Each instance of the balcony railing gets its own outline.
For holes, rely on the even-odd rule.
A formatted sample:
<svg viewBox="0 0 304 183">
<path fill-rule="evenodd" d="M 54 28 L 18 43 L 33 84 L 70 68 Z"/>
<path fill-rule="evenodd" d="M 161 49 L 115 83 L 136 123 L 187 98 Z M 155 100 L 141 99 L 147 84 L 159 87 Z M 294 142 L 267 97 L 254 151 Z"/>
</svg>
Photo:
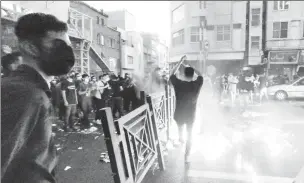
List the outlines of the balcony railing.
<svg viewBox="0 0 304 183">
<path fill-rule="evenodd" d="M 72 8 L 69 8 L 69 18 L 68 22 L 69 30 L 69 35 L 73 37 L 85 39 L 89 41 L 92 41 L 93 34 L 92 31 L 92 19 L 91 17 Z"/>
</svg>

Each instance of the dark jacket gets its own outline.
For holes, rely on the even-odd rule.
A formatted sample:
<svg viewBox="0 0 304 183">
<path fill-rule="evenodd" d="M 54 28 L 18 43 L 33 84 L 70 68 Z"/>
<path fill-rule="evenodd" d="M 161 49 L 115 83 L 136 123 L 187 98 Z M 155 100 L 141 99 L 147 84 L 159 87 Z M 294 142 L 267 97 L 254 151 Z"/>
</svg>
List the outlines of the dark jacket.
<svg viewBox="0 0 304 183">
<path fill-rule="evenodd" d="M 56 182 L 54 178 L 53 173 L 57 161 L 56 150 L 53 145 L 52 128 L 52 123 L 54 120 L 52 106 L 50 99 L 51 95 L 51 92 L 46 82 L 39 73 L 30 67 L 22 65 L 10 76 L 2 79 L 1 86 L 1 105 L 1 128 L 1 183 L 37 183 Z"/>
</svg>

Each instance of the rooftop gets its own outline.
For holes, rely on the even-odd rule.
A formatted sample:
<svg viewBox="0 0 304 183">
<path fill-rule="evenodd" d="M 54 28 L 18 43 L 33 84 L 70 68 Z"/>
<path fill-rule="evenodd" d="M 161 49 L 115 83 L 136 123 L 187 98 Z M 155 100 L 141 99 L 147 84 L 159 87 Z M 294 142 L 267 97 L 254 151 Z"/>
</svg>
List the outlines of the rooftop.
<svg viewBox="0 0 304 183">
<path fill-rule="evenodd" d="M 102 9 L 101 10 L 97 10 L 97 9 L 89 5 L 84 2 L 80 1 L 71 1 L 72 3 L 76 3 L 81 4 L 88 7 L 89 8 L 98 13 L 99 13 L 104 16 L 108 18 L 108 15 L 104 13 Z"/>
</svg>

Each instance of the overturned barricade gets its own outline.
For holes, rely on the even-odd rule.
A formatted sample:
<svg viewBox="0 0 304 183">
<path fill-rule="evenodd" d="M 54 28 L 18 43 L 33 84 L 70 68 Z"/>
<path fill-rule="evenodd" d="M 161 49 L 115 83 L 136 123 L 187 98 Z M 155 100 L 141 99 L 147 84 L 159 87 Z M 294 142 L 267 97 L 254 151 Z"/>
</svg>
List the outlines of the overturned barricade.
<svg viewBox="0 0 304 183">
<path fill-rule="evenodd" d="M 174 98 L 169 98 L 167 92 L 163 92 L 146 96 L 146 98 L 142 97 L 143 105 L 131 112 L 115 121 L 113 120 L 112 113 L 110 108 L 106 108 L 101 111 L 102 120 L 102 124 L 111 165 L 114 181 L 116 183 L 140 183 L 144 178 L 147 173 L 152 166 L 157 163 L 161 171 L 165 169 L 163 153 L 163 146 L 169 139 L 169 131 L 172 117 L 170 114 L 173 103 L 172 101 Z M 141 96 L 145 96 L 143 92 Z"/>
</svg>

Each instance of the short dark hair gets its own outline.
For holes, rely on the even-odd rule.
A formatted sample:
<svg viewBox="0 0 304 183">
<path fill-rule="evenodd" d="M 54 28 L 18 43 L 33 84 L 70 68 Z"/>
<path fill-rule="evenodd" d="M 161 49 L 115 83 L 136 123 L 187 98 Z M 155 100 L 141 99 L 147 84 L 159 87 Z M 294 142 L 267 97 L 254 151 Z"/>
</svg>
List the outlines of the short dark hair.
<svg viewBox="0 0 304 183">
<path fill-rule="evenodd" d="M 15 29 L 15 33 L 19 40 L 28 40 L 36 38 L 41 38 L 45 37 L 48 31 L 63 32 L 67 32 L 68 28 L 66 23 L 59 20 L 54 16 L 49 14 L 39 13 L 32 13 L 23 16 L 19 18 L 16 24 Z"/>
<path fill-rule="evenodd" d="M 87 77 L 89 77 L 89 75 L 87 74 L 83 74 L 82 77 L 83 79 Z"/>
<path fill-rule="evenodd" d="M 184 72 L 186 77 L 192 78 L 194 75 L 194 69 L 191 67 L 186 67 Z"/>
<path fill-rule="evenodd" d="M 2 67 L 5 69 L 8 69 L 9 65 L 10 65 L 17 61 L 19 56 L 20 57 L 21 57 L 21 53 L 19 52 L 12 52 L 14 53 L 10 53 L 2 57 L 1 60 Z"/>
</svg>

